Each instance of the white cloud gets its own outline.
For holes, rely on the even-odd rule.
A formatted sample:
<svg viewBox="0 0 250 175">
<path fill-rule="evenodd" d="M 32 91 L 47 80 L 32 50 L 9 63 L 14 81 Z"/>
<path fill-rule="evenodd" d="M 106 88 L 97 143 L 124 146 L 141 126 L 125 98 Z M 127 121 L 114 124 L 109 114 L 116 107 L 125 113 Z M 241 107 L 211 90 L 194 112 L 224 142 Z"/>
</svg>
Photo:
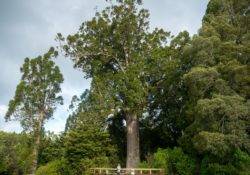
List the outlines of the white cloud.
<svg viewBox="0 0 250 175">
<path fill-rule="evenodd" d="M 5 105 L 0 105 L 0 116 L 4 116 L 7 111 L 7 106 Z"/>
<path fill-rule="evenodd" d="M 6 131 L 9 132 L 20 132 L 21 130 L 21 129 L 20 125 L 18 121 L 11 121 L 5 122 L 5 121 L 4 117 L 7 111 L 7 106 L 5 105 L 0 105 L 0 130 Z"/>
</svg>

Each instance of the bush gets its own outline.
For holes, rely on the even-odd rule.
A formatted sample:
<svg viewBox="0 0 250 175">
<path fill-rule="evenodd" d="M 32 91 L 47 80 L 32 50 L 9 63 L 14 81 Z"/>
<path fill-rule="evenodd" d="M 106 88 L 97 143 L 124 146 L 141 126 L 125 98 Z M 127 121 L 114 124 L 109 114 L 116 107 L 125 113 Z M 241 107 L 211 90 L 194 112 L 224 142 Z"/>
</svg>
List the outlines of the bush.
<svg viewBox="0 0 250 175">
<path fill-rule="evenodd" d="M 65 158 L 68 162 L 67 164 L 72 172 L 73 175 L 83 175 L 81 174 L 87 175 L 90 168 L 99 167 L 108 167 L 114 165 L 113 161 L 117 163 L 116 148 L 111 141 L 109 133 L 101 129 L 101 123 L 93 120 L 89 120 L 89 116 L 83 112 L 79 114 L 80 119 L 75 128 L 68 131 L 65 137 Z"/>
<path fill-rule="evenodd" d="M 239 149 L 237 149 L 234 155 L 235 160 L 236 164 L 236 166 L 239 170 L 239 174 L 241 175 L 245 175 L 249 174 L 250 170 L 250 155 L 246 152 L 244 152 Z"/>
<path fill-rule="evenodd" d="M 170 174 L 189 175 L 193 175 L 195 170 L 195 161 L 183 152 L 181 148 L 176 148 L 172 149 L 158 149 L 158 150 L 154 155 L 154 160 L 152 166 L 152 167 L 159 168 L 164 168 L 167 174 L 172 175 Z"/>
<path fill-rule="evenodd" d="M 52 161 L 43 166 L 41 166 L 37 169 L 36 174 L 37 175 L 69 175 L 71 174 L 69 170 L 65 160 L 63 158 L 62 160 L 58 160 Z"/>
<path fill-rule="evenodd" d="M 31 150 L 31 139 L 29 135 L 22 133 L 23 134 L 9 133 L 1 131 L 0 132 L 0 173 L 1 175 L 8 174 L 6 175 L 13 174 L 27 174 L 28 171 L 31 164 L 31 158 L 30 154 Z"/>
<path fill-rule="evenodd" d="M 41 166 L 37 169 L 36 174 L 37 175 L 46 175 L 44 174 L 49 175 L 59 175 L 58 170 L 58 166 L 60 165 L 60 161 L 57 160 L 55 161 L 50 162 L 43 166 Z"/>
<path fill-rule="evenodd" d="M 143 162 L 140 162 L 138 167 L 141 168 L 150 168 L 150 164 L 146 161 L 141 161 Z"/>
<path fill-rule="evenodd" d="M 250 171 L 250 157 L 248 153 L 246 152 L 244 152 L 239 149 L 238 149 L 233 153 L 235 154 L 231 154 L 226 158 L 225 158 L 222 160 L 218 161 L 218 158 L 210 155 L 205 156 L 202 161 L 201 166 L 201 175 L 208 175 L 212 174 L 217 175 L 248 175 Z"/>
</svg>

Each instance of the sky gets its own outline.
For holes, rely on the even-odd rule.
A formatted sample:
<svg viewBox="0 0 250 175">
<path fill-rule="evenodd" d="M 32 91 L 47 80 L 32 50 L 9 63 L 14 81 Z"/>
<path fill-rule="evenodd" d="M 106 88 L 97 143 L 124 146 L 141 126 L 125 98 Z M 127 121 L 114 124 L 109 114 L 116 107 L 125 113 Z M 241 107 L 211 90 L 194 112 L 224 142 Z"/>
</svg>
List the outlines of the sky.
<svg viewBox="0 0 250 175">
<path fill-rule="evenodd" d="M 14 95 L 16 87 L 21 78 L 20 69 L 23 63 L 25 57 L 33 58 L 46 52 L 52 46 L 58 45 L 55 40 L 56 33 L 61 33 L 65 36 L 69 34 L 75 33 L 78 29 L 81 23 L 92 18 L 96 11 L 100 11 L 109 4 L 104 0 L 0 0 L 0 130 L 11 132 L 21 132 L 22 130 L 18 121 L 5 122 L 4 117 L 7 110 L 8 102 Z M 175 34 L 186 29 L 192 35 L 196 33 L 201 26 L 201 21 L 206 9 L 208 0 L 144 0 L 143 7 L 150 10 L 150 24 L 151 28 L 157 27 L 162 28 Z M 90 80 L 84 79 L 84 74 L 79 70 L 73 68 L 73 63 L 67 58 L 60 56 L 55 60 L 64 77 L 64 81 L 61 94 L 64 99 L 64 105 L 58 106 L 53 118 L 48 121 L 45 125 L 45 129 L 55 133 L 59 133 L 64 130 L 65 123 L 69 113 L 68 108 L 73 95 L 79 95 L 90 86 Z"/>
</svg>

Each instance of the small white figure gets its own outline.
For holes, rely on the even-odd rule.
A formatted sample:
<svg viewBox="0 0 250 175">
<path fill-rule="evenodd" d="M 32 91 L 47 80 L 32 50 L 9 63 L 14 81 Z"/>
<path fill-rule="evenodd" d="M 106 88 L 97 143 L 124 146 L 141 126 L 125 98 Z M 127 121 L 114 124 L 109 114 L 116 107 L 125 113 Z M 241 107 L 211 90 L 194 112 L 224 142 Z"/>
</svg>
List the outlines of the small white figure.
<svg viewBox="0 0 250 175">
<path fill-rule="evenodd" d="M 132 169 L 131 174 L 131 175 L 135 175 L 135 173 L 134 169 Z"/>
<path fill-rule="evenodd" d="M 121 171 L 121 166 L 122 165 L 118 164 L 117 169 L 117 175 L 120 175 Z"/>
</svg>

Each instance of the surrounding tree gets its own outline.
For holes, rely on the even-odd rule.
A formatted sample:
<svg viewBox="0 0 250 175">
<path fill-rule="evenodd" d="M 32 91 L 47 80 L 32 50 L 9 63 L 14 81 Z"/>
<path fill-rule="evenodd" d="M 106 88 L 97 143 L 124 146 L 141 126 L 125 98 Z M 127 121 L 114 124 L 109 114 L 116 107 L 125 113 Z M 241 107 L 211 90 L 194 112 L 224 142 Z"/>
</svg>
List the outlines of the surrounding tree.
<svg viewBox="0 0 250 175">
<path fill-rule="evenodd" d="M 29 173 L 28 170 L 30 163 L 31 139 L 28 135 L 23 133 L 21 134 L 12 133 L 8 133 L 0 131 L 0 174 L 3 175 L 20 175 Z"/>
<path fill-rule="evenodd" d="M 38 165 L 44 165 L 49 162 L 62 158 L 64 154 L 64 145 L 63 140 L 64 138 L 62 134 L 56 134 L 49 132 L 44 132 L 41 139 L 41 143 L 39 147 L 38 160 Z"/>
<path fill-rule="evenodd" d="M 218 173 L 227 174 L 238 174 L 241 172 L 234 164 L 234 153 L 239 149 L 249 154 L 250 147 L 249 132 L 248 126 L 250 121 L 249 114 L 249 85 L 250 81 L 249 77 L 249 38 L 249 3 L 246 1 L 240 1 L 231 0 L 227 1 L 221 0 L 210 0 L 203 22 L 202 27 L 197 35 L 192 40 L 191 44 L 186 46 L 185 51 L 188 58 L 192 64 L 192 68 L 183 77 L 184 83 L 187 89 L 188 99 L 187 103 L 188 107 L 185 114 L 192 122 L 185 130 L 180 142 L 185 151 L 196 155 L 197 163 L 197 175 L 200 171 L 200 161 L 205 158 L 202 167 L 210 169 L 209 171 L 202 171 L 206 174 L 214 174 Z"/>
<path fill-rule="evenodd" d="M 20 82 L 17 86 L 15 95 L 13 99 L 9 102 L 9 107 L 5 117 L 8 120 L 12 119 L 12 117 L 20 121 L 21 124 L 25 131 L 29 131 L 32 133 L 34 140 L 34 145 L 32 155 L 32 163 L 30 173 L 34 174 L 37 167 L 38 154 L 44 122 L 52 116 L 57 104 L 62 102 L 62 97 L 57 94 L 61 91 L 60 85 L 63 81 L 63 77 L 59 69 L 51 59 L 52 57 L 57 56 L 57 53 L 52 47 L 47 53 L 42 56 L 37 57 L 33 59 L 26 58 L 24 63 L 21 69 L 22 77 Z"/>
<path fill-rule="evenodd" d="M 105 119 L 103 118 L 102 114 L 98 108 L 98 103 L 95 103 L 95 99 L 89 91 L 85 91 L 81 97 L 78 103 L 75 103 L 76 109 L 74 113 L 74 119 L 70 126 L 66 132 L 64 139 L 65 145 L 65 157 L 69 166 L 70 166 L 72 174 L 89 174 L 90 168 L 95 167 L 103 166 L 105 167 L 109 166 L 113 167 L 115 162 L 117 162 L 116 149 L 114 145 L 111 141 L 109 133 L 106 129 Z M 76 102 L 76 96 L 73 101 Z"/>
</svg>

